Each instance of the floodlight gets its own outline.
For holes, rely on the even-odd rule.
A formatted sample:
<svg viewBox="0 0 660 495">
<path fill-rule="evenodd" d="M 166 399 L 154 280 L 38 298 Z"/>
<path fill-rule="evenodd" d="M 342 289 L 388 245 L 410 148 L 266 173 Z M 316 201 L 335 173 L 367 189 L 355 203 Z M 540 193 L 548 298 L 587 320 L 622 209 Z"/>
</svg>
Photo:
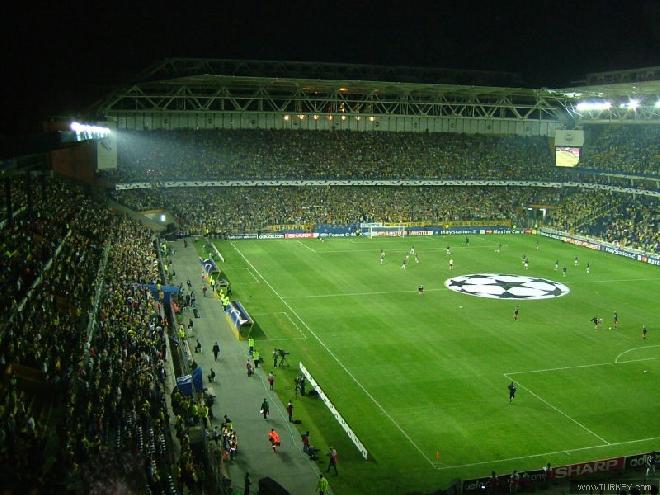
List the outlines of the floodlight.
<svg viewBox="0 0 660 495">
<path fill-rule="evenodd" d="M 89 134 L 91 138 L 107 136 L 112 132 L 108 127 L 96 126 L 92 125 L 82 124 L 78 122 L 72 122 L 69 128 L 77 134 Z"/>
<path fill-rule="evenodd" d="M 602 111 L 607 110 L 611 108 L 611 102 L 607 101 L 581 101 L 576 106 L 577 111 Z"/>
<path fill-rule="evenodd" d="M 160 220 L 161 222 L 165 222 L 166 220 L 166 216 L 165 214 L 161 214 L 160 216 Z"/>
<path fill-rule="evenodd" d="M 284 115 L 283 118 L 286 122 L 287 121 L 289 120 L 289 115 Z"/>
<path fill-rule="evenodd" d="M 640 100 L 638 99 L 631 99 L 627 102 L 622 103 L 618 106 L 621 108 L 626 108 L 630 110 L 636 110 L 640 105 Z"/>
<path fill-rule="evenodd" d="M 656 100 L 654 107 L 656 108 L 660 108 L 660 100 L 658 100 L 657 102 Z"/>
</svg>

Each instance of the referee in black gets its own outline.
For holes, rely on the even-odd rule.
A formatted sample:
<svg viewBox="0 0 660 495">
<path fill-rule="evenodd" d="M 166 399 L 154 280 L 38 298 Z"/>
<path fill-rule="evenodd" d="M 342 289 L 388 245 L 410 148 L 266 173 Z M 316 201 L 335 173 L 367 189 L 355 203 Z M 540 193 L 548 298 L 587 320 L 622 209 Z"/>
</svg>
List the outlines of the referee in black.
<svg viewBox="0 0 660 495">
<path fill-rule="evenodd" d="M 515 398 L 515 393 L 516 395 L 517 388 L 514 382 L 513 381 L 508 385 L 509 395 L 509 403 L 511 404 L 513 399 Z"/>
</svg>

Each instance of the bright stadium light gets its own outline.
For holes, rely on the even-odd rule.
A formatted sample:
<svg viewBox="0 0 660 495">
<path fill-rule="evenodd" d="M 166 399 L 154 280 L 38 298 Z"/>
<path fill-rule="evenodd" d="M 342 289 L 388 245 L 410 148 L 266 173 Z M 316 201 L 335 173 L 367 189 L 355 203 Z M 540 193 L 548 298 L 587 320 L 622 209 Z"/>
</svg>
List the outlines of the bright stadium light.
<svg viewBox="0 0 660 495">
<path fill-rule="evenodd" d="M 286 121 L 290 120 L 289 119 L 289 115 L 284 115 L 283 119 Z"/>
<path fill-rule="evenodd" d="M 160 216 L 160 220 L 161 222 L 165 222 L 166 220 L 166 216 L 165 214 L 161 214 Z"/>
<path fill-rule="evenodd" d="M 626 108 L 630 110 L 636 110 L 640 105 L 640 100 L 638 99 L 631 99 L 626 103 L 622 103 L 618 106 L 621 108 Z"/>
<path fill-rule="evenodd" d="M 111 134 L 111 130 L 107 127 L 82 124 L 78 122 L 73 122 L 70 124 L 70 128 L 77 136 L 78 140 L 85 139 L 93 139 L 102 138 Z"/>
<path fill-rule="evenodd" d="M 607 110 L 611 108 L 611 102 L 607 101 L 581 101 L 576 106 L 577 111 L 602 111 Z"/>
<path fill-rule="evenodd" d="M 657 102 L 656 100 L 654 107 L 656 108 L 660 108 L 660 100 L 658 100 Z"/>
<path fill-rule="evenodd" d="M 375 118 L 374 116 L 370 116 L 369 119 L 370 122 L 372 122 L 376 119 Z"/>
</svg>

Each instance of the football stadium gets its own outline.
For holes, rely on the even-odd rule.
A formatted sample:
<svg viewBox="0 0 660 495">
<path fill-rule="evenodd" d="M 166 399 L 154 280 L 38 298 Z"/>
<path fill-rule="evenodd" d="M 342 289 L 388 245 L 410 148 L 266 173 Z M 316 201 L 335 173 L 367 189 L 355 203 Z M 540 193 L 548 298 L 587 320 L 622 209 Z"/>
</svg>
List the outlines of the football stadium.
<svg viewBox="0 0 660 495">
<path fill-rule="evenodd" d="M 155 63 L 72 118 L 50 118 L 47 149 L 2 160 L 3 323 L 0 335 L 2 423 L 2 484 L 7 493 L 296 494 L 568 493 L 585 480 L 646 480 L 657 487 L 655 452 L 660 446 L 660 67 L 593 73 L 569 88 L 525 88 L 513 73 L 327 63 L 171 58 Z"/>
</svg>

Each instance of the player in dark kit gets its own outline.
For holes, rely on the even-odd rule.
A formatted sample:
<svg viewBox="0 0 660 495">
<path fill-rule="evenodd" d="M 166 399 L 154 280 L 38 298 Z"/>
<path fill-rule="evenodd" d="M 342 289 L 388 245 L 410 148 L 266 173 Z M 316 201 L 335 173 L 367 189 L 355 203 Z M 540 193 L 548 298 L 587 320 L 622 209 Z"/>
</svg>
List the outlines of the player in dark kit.
<svg viewBox="0 0 660 495">
<path fill-rule="evenodd" d="M 513 317 L 514 321 L 517 321 L 519 317 L 519 308 L 520 307 L 516 306 L 513 313 Z"/>
<path fill-rule="evenodd" d="M 647 333 L 648 333 L 646 325 L 643 325 L 642 330 L 642 339 L 645 340 L 647 339 Z"/>
<path fill-rule="evenodd" d="M 618 328 L 618 313 L 616 312 L 614 312 L 613 317 L 613 326 L 615 329 Z"/>
<path fill-rule="evenodd" d="M 418 287 L 418 293 L 419 295 L 423 295 L 424 291 L 424 287 L 421 283 Z"/>
<path fill-rule="evenodd" d="M 516 395 L 517 388 L 514 382 L 513 381 L 508 385 L 509 395 L 509 403 L 511 404 L 513 399 L 515 398 L 515 393 Z"/>
<path fill-rule="evenodd" d="M 590 320 L 594 325 L 594 329 L 597 331 L 599 328 L 599 324 L 603 321 L 600 319 L 596 316 L 595 316 Z"/>
</svg>

